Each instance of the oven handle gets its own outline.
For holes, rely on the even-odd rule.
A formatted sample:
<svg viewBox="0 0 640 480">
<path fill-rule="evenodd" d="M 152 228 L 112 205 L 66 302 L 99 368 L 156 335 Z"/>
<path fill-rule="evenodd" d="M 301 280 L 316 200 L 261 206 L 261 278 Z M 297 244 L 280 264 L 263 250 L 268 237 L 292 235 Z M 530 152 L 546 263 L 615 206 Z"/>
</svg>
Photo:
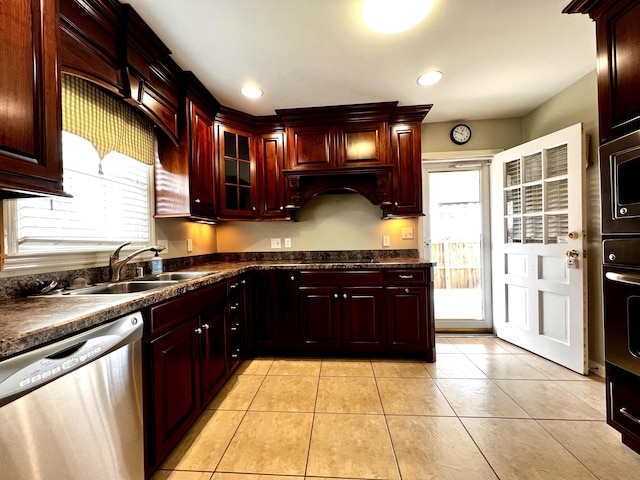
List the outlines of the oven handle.
<svg viewBox="0 0 640 480">
<path fill-rule="evenodd" d="M 611 272 L 607 272 L 605 275 L 606 278 L 613 281 L 625 284 L 636 286 L 640 286 L 640 275 L 626 274 L 622 274 Z"/>
<path fill-rule="evenodd" d="M 619 411 L 620 413 L 630 419 L 636 423 L 640 424 L 640 419 L 638 419 L 638 418 L 627 411 L 626 407 L 623 407 L 619 409 Z"/>
</svg>

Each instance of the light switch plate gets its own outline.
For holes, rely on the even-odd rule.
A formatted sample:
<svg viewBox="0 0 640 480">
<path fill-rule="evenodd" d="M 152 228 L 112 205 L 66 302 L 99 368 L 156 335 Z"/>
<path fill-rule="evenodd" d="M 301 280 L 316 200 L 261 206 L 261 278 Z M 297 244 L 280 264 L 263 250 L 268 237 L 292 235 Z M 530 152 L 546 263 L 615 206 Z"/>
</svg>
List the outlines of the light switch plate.
<svg viewBox="0 0 640 480">
<path fill-rule="evenodd" d="M 291 242 L 291 238 L 285 238 L 284 240 L 284 244 L 285 248 L 291 248 L 292 244 Z"/>
<path fill-rule="evenodd" d="M 385 247 L 390 247 L 391 242 L 390 241 L 390 235 L 383 235 L 382 240 L 382 246 Z"/>
<path fill-rule="evenodd" d="M 282 247 L 281 242 L 281 238 L 271 238 L 271 248 L 276 249 L 278 249 Z"/>
<path fill-rule="evenodd" d="M 192 252 L 193 250 L 193 243 L 191 238 L 187 239 L 187 252 Z"/>
</svg>

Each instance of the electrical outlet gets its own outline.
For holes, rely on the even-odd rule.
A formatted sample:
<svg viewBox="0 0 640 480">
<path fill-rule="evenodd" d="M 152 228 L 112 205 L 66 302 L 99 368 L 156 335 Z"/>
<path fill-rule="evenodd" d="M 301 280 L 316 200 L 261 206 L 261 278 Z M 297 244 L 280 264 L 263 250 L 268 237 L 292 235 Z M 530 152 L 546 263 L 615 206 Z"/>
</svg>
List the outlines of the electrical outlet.
<svg viewBox="0 0 640 480">
<path fill-rule="evenodd" d="M 390 239 L 390 235 L 383 235 L 382 240 L 382 246 L 385 247 L 390 247 L 391 243 Z"/>
<path fill-rule="evenodd" d="M 159 246 L 164 247 L 164 249 L 160 252 L 159 253 L 160 255 L 164 255 L 168 254 L 169 247 L 169 243 L 168 240 L 157 240 L 156 244 Z"/>
<path fill-rule="evenodd" d="M 414 237 L 414 229 L 412 228 L 402 228 L 402 239 L 413 239 Z"/>
<path fill-rule="evenodd" d="M 278 249 L 282 247 L 281 244 L 281 238 L 271 238 L 271 248 L 276 249 Z"/>
<path fill-rule="evenodd" d="M 285 238 L 284 240 L 284 244 L 285 248 L 291 248 L 292 245 L 291 238 Z"/>
<path fill-rule="evenodd" d="M 193 250 L 193 243 L 191 238 L 187 239 L 187 252 L 192 252 Z"/>
</svg>

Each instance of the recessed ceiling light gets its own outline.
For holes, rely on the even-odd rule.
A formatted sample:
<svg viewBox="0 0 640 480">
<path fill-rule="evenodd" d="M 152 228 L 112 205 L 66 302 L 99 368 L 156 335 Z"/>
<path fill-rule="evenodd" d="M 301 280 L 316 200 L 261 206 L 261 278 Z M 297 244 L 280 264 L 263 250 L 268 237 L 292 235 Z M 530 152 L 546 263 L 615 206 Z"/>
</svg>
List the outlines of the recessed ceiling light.
<svg viewBox="0 0 640 480">
<path fill-rule="evenodd" d="M 254 99 L 256 98 L 260 98 L 264 93 L 262 89 L 256 86 L 246 86 L 241 89 L 241 92 L 245 97 Z"/>
<path fill-rule="evenodd" d="M 433 6 L 434 0 L 363 0 L 363 16 L 366 24 L 373 30 L 379 33 L 388 34 L 392 34 L 406 31 L 421 22 L 426 16 Z"/>
<path fill-rule="evenodd" d="M 417 83 L 422 86 L 426 86 L 433 85 L 437 83 L 441 80 L 443 76 L 442 72 L 438 71 L 430 71 L 418 76 Z"/>
</svg>

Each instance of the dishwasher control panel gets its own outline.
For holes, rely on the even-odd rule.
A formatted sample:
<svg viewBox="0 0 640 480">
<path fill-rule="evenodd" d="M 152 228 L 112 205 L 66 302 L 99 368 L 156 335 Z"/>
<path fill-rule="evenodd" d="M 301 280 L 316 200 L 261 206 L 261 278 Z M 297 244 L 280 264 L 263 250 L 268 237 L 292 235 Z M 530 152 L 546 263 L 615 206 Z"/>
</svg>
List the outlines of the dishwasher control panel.
<svg viewBox="0 0 640 480">
<path fill-rule="evenodd" d="M 129 343 L 141 338 L 143 325 L 141 313 L 136 312 L 101 325 L 85 332 L 0 362 L 0 407 L 48 383 Z"/>
</svg>

